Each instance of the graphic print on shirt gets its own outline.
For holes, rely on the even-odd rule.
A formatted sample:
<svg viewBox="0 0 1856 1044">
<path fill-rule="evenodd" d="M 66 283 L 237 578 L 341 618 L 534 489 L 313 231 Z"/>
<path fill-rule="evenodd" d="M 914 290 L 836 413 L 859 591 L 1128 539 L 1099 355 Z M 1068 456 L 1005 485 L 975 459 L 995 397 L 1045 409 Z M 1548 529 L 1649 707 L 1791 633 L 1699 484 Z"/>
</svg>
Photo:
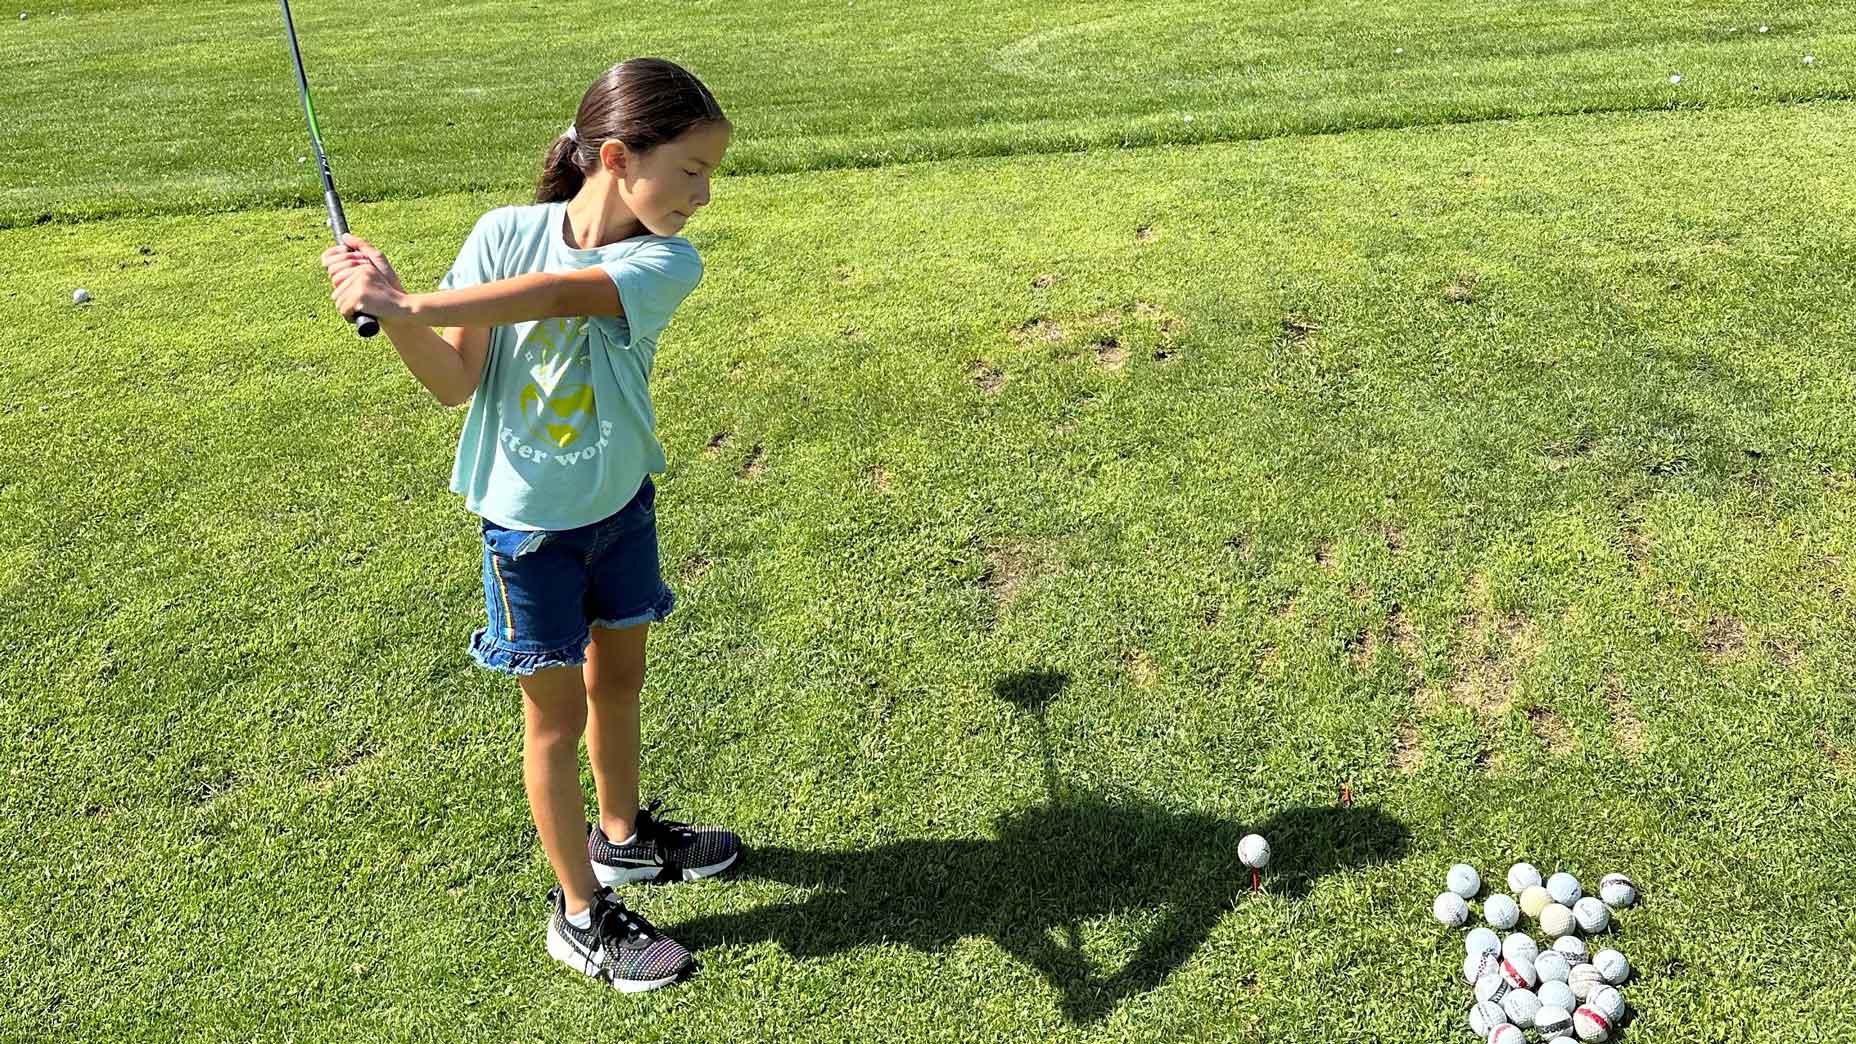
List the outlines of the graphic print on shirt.
<svg viewBox="0 0 1856 1044">
<path fill-rule="evenodd" d="M 518 356 L 532 379 L 519 390 L 519 405 L 531 443 L 561 451 L 552 455 L 557 462 L 568 465 L 593 456 L 594 448 L 586 446 L 597 410 L 591 375 L 587 320 L 583 318 L 556 318 L 535 323 L 525 338 Z"/>
</svg>

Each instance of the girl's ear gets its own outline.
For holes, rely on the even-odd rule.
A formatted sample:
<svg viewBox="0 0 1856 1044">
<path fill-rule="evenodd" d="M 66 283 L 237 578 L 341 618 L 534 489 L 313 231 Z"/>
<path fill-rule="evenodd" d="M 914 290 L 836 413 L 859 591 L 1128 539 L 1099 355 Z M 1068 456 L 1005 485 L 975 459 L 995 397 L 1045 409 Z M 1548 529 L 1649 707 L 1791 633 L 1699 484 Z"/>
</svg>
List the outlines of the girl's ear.
<svg viewBox="0 0 1856 1044">
<path fill-rule="evenodd" d="M 601 169 L 620 177 L 624 176 L 631 158 L 630 152 L 622 142 L 616 139 L 608 139 L 600 145 L 599 158 Z"/>
</svg>

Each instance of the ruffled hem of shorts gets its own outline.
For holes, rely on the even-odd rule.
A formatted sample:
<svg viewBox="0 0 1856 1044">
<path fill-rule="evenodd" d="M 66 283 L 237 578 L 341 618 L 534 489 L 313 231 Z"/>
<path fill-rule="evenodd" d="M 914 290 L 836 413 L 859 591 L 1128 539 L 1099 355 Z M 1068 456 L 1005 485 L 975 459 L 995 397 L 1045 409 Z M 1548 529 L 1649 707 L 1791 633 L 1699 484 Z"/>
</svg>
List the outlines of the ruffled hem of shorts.
<svg viewBox="0 0 1856 1044">
<path fill-rule="evenodd" d="M 470 651 L 472 658 L 480 667 L 500 673 L 518 676 L 529 676 L 546 669 L 584 665 L 586 661 L 584 642 L 580 647 L 535 652 L 507 650 L 487 638 L 486 629 L 479 629 L 472 635 Z"/>
<path fill-rule="evenodd" d="M 645 611 L 632 616 L 614 620 L 596 620 L 591 622 L 590 627 L 617 630 L 630 628 L 640 624 L 662 622 L 674 611 L 676 603 L 675 593 L 667 587 L 663 588 L 657 601 Z"/>
</svg>

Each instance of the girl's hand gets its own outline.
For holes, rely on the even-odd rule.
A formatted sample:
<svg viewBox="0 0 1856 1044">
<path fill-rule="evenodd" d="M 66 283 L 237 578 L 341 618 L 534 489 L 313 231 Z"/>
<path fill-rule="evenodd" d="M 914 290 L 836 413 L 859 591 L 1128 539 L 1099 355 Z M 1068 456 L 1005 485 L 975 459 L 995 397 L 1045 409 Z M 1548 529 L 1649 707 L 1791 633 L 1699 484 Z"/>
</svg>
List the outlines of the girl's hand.
<svg viewBox="0 0 1856 1044">
<path fill-rule="evenodd" d="M 322 254 L 322 262 L 334 286 L 331 295 L 343 317 L 351 320 L 356 313 L 363 312 L 383 321 L 407 318 L 410 314 L 406 293 L 397 274 L 379 249 L 351 234 L 344 236 L 342 244 L 332 246 Z"/>
</svg>

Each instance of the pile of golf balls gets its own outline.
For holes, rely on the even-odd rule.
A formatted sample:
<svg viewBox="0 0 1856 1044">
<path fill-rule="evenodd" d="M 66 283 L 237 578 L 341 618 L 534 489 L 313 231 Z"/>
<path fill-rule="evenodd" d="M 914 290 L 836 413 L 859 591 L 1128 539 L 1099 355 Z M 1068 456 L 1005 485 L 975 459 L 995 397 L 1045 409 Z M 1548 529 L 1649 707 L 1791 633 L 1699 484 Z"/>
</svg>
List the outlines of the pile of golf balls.
<svg viewBox="0 0 1856 1044">
<path fill-rule="evenodd" d="M 1467 932 L 1461 975 L 1475 992 L 1465 1020 L 1471 1034 L 1491 1044 L 1522 1044 L 1530 1034 L 1544 1044 L 1595 1044 L 1609 1040 L 1627 1013 L 1620 987 L 1630 978 L 1632 968 L 1623 953 L 1606 945 L 1590 952 L 1586 939 L 1612 930 L 1615 913 L 1636 904 L 1638 894 L 1634 882 L 1623 873 L 1604 876 L 1595 896 L 1587 894 L 1576 876 L 1561 871 L 1543 879 L 1539 869 L 1525 862 L 1512 865 L 1505 878 L 1509 893 L 1493 892 L 1481 901 L 1484 924 Z M 1469 903 L 1481 894 L 1483 880 L 1475 867 L 1460 863 L 1448 868 L 1445 890 L 1433 900 L 1432 917 L 1449 928 L 1465 927 L 1473 919 Z M 1524 931 L 1496 934 L 1516 928 L 1523 916 L 1532 919 L 1549 944 L 1544 946 Z"/>
</svg>

